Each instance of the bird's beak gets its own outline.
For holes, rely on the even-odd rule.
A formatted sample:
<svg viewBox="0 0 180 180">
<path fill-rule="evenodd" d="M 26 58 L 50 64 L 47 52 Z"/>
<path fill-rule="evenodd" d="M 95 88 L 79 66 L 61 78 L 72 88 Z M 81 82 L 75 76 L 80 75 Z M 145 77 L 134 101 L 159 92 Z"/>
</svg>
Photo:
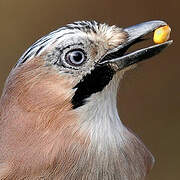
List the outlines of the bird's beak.
<svg viewBox="0 0 180 180">
<path fill-rule="evenodd" d="M 149 47 L 143 48 L 134 52 L 127 54 L 125 54 L 128 48 L 137 42 L 141 41 L 143 36 L 153 31 L 162 26 L 168 25 L 165 22 L 161 21 L 148 21 L 150 22 L 146 22 L 129 27 L 123 29 L 123 30 L 127 35 L 127 40 L 122 44 L 116 48 L 107 53 L 100 61 L 99 64 L 115 64 L 118 68 L 116 69 L 120 70 L 131 65 L 141 61 L 149 58 L 157 54 L 172 43 L 173 42 L 172 40 L 164 42 L 165 43 L 154 45 Z"/>
</svg>

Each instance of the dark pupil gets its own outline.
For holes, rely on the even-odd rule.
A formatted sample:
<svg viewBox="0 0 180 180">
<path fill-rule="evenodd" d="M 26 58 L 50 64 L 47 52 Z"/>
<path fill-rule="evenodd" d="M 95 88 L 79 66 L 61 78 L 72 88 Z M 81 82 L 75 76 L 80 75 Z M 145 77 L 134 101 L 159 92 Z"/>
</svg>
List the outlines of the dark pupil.
<svg viewBox="0 0 180 180">
<path fill-rule="evenodd" d="M 76 62 L 81 62 L 81 61 L 83 57 L 82 58 L 82 53 L 78 52 L 73 52 L 71 55 L 71 60 L 72 60 Z"/>
</svg>

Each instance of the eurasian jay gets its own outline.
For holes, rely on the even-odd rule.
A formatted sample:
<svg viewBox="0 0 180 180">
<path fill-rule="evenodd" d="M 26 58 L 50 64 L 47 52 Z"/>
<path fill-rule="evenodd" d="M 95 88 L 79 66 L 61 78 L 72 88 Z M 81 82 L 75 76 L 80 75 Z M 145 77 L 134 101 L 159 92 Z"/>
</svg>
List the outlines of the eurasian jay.
<svg viewBox="0 0 180 180">
<path fill-rule="evenodd" d="M 143 36 L 166 24 L 164 21 L 150 21 L 126 28 L 121 28 L 98 23 L 94 21 L 78 21 L 54 31 L 35 42 L 22 56 L 10 73 L 6 81 L 5 86 L 0 101 L 0 179 L 9 180 L 36 180 L 40 179 L 59 180 L 140 180 L 144 179 L 147 173 L 153 166 L 154 158 L 141 141 L 135 134 L 125 127 L 119 117 L 116 105 L 117 103 L 117 94 L 119 83 L 123 76 L 124 72 L 134 67 L 138 62 L 151 57 L 157 54 L 173 42 L 169 41 L 138 50 L 130 53 L 126 53 L 129 47 L 138 42 L 143 40 Z"/>
</svg>

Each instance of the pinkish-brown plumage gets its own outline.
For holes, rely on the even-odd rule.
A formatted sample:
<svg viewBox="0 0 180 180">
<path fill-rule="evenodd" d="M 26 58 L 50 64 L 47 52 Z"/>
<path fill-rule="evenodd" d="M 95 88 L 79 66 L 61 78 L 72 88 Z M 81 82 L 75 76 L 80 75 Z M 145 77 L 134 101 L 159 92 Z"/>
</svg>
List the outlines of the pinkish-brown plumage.
<svg viewBox="0 0 180 180">
<path fill-rule="evenodd" d="M 2 170 L 0 165 L 0 174 L 9 179 L 18 179 L 21 177 L 33 178 L 37 176 L 48 176 L 46 172 L 51 173 L 56 172 L 56 168 L 53 164 L 63 164 L 67 162 L 66 167 L 69 163 L 78 157 L 72 155 L 68 151 L 70 144 L 77 143 L 83 147 L 87 145 L 86 144 L 83 136 L 78 136 L 78 131 L 76 132 L 77 120 L 76 114 L 70 111 L 72 105 L 70 103 L 71 93 L 67 90 L 72 89 L 72 84 L 68 83 L 68 80 L 57 75 L 52 68 L 44 67 L 41 59 L 37 59 L 29 62 L 24 66 L 19 68 L 11 72 L 10 76 L 7 80 L 1 101 L 0 109 L 1 115 L 1 120 L 0 133 L 1 137 L 0 142 L 1 145 L 0 150 L 0 162 L 3 162 L 2 166 L 5 166 Z M 7 168 L 7 172 L 3 170 Z"/>
</svg>

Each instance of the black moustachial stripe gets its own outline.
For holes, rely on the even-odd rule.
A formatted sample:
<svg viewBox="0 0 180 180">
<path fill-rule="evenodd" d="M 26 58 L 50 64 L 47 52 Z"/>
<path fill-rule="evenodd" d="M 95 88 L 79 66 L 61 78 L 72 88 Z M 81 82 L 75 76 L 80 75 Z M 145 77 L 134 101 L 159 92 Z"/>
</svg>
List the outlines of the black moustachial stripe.
<svg viewBox="0 0 180 180">
<path fill-rule="evenodd" d="M 91 94 L 98 92 L 103 90 L 104 88 L 110 81 L 112 79 L 115 72 L 110 66 L 106 65 L 104 66 L 98 66 L 93 70 L 92 70 L 91 74 L 87 74 L 74 88 L 78 88 L 77 89 L 74 96 L 73 95 L 72 101 L 73 109 L 77 108 L 85 104 L 86 103 L 86 99 L 91 96 Z"/>
</svg>

